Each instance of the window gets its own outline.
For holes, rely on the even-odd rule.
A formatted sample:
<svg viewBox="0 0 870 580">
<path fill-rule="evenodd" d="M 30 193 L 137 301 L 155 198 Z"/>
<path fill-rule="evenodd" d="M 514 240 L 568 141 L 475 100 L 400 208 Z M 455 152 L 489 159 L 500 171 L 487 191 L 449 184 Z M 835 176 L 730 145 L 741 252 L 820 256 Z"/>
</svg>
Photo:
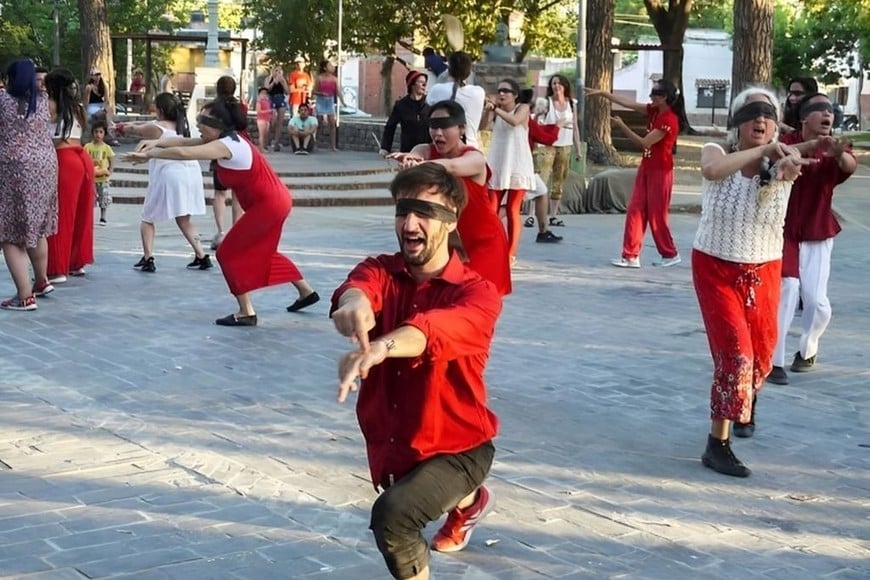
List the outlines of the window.
<svg viewBox="0 0 870 580">
<path fill-rule="evenodd" d="M 727 87 L 722 85 L 714 86 L 698 87 L 697 102 L 697 108 L 726 108 L 727 104 L 726 99 Z"/>
</svg>

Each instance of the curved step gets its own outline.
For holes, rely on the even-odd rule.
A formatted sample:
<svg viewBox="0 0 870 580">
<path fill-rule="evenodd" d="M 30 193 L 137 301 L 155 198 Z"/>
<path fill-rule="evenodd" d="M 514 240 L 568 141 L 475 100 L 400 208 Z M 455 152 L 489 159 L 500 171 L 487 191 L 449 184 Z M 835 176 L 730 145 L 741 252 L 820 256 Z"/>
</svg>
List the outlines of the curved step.
<svg viewBox="0 0 870 580">
<path fill-rule="evenodd" d="M 299 207 L 348 206 L 388 206 L 394 203 L 388 188 L 369 188 L 353 190 L 339 190 L 313 189 L 293 192 L 293 205 Z M 111 191 L 113 203 L 139 205 L 143 204 L 144 200 L 145 188 L 129 188 L 112 186 Z M 213 199 L 209 192 L 205 197 L 206 205 L 212 205 Z M 231 200 L 227 200 L 228 206 Z"/>
<path fill-rule="evenodd" d="M 292 171 L 280 170 L 276 173 L 282 178 L 320 178 L 343 177 L 355 177 L 362 176 L 379 175 L 383 174 L 392 176 L 396 171 L 396 169 L 385 165 L 384 167 L 378 167 L 357 169 L 326 171 Z M 143 166 L 131 166 L 122 164 L 118 164 L 112 169 L 115 175 L 119 174 L 144 175 L 148 175 L 148 168 Z M 206 169 L 203 169 L 203 177 L 211 177 L 211 172 Z"/>
<path fill-rule="evenodd" d="M 388 189 L 395 173 L 354 176 L 345 176 L 329 178 L 319 177 L 315 178 L 287 177 L 282 177 L 282 181 L 293 191 L 314 190 L 349 191 L 372 189 Z M 147 175 L 137 174 L 126 174 L 122 171 L 115 171 L 110 183 L 113 190 L 117 188 L 129 188 L 145 190 L 148 185 Z M 203 172 L 203 185 L 206 190 L 214 190 L 211 173 Z"/>
</svg>

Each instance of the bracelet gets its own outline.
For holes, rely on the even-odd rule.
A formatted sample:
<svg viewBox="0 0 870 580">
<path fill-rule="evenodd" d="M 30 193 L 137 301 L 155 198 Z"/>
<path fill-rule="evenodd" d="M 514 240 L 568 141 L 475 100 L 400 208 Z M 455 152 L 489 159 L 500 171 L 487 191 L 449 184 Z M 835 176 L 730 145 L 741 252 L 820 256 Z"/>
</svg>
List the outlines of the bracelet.
<svg viewBox="0 0 870 580">
<path fill-rule="evenodd" d="M 396 346 L 395 340 L 391 338 L 388 339 L 380 338 L 376 341 L 383 343 L 385 346 L 388 354 L 394 350 L 395 350 Z"/>
</svg>

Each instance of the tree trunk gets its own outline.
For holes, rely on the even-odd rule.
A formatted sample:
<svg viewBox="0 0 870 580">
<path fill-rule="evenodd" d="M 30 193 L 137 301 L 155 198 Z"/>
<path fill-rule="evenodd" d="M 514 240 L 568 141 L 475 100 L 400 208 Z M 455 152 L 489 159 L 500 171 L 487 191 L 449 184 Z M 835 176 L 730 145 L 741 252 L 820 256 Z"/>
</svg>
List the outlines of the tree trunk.
<svg viewBox="0 0 870 580">
<path fill-rule="evenodd" d="M 88 79 L 91 68 L 96 68 L 101 71 L 106 87 L 106 109 L 113 113 L 115 104 L 115 72 L 113 66 L 112 46 L 106 8 L 106 0 L 78 0 L 80 27 L 81 31 L 82 63 L 86 68 L 82 72 L 82 79 Z"/>
<path fill-rule="evenodd" d="M 684 96 L 683 77 L 684 41 L 692 4 L 692 0 L 683 0 L 671 1 L 667 10 L 661 0 L 644 0 L 648 15 L 657 32 L 660 43 L 666 48 L 663 52 L 663 79 L 670 81 L 679 89 L 680 95 Z M 696 133 L 691 127 L 683 106 L 683 111 L 680 120 L 681 130 L 690 134 Z"/>
<path fill-rule="evenodd" d="M 393 56 L 386 56 L 383 61 L 381 70 L 382 84 L 382 96 L 383 94 L 382 111 L 383 116 L 389 115 L 393 105 L 392 90 L 392 72 L 395 59 Z"/>
<path fill-rule="evenodd" d="M 772 65 L 773 28 L 774 0 L 734 0 L 733 15 L 733 56 L 731 90 L 731 98 L 748 86 L 754 84 L 765 85 L 771 83 Z"/>
<path fill-rule="evenodd" d="M 609 0 L 589 0 L 587 8 L 587 42 L 586 85 L 591 88 L 612 91 L 612 76 L 613 64 L 611 46 L 614 16 L 614 3 Z M 617 165 L 618 157 L 611 138 L 611 110 L 609 101 L 599 96 L 585 100 L 585 117 L 586 137 L 588 150 L 587 157 L 593 163 L 601 165 Z"/>
</svg>

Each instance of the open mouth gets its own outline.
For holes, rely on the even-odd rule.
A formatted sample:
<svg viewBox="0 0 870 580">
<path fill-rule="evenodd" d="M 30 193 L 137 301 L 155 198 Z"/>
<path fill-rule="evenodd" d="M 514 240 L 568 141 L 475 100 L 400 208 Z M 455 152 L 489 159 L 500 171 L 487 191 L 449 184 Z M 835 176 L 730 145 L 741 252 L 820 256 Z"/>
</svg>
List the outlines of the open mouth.
<svg viewBox="0 0 870 580">
<path fill-rule="evenodd" d="M 425 246 L 425 238 L 421 236 L 417 235 L 406 235 L 402 238 L 404 249 L 410 253 L 417 253 L 422 250 Z"/>
<path fill-rule="evenodd" d="M 752 137 L 760 139 L 766 135 L 766 125 L 757 125 L 753 127 L 751 133 Z"/>
</svg>

